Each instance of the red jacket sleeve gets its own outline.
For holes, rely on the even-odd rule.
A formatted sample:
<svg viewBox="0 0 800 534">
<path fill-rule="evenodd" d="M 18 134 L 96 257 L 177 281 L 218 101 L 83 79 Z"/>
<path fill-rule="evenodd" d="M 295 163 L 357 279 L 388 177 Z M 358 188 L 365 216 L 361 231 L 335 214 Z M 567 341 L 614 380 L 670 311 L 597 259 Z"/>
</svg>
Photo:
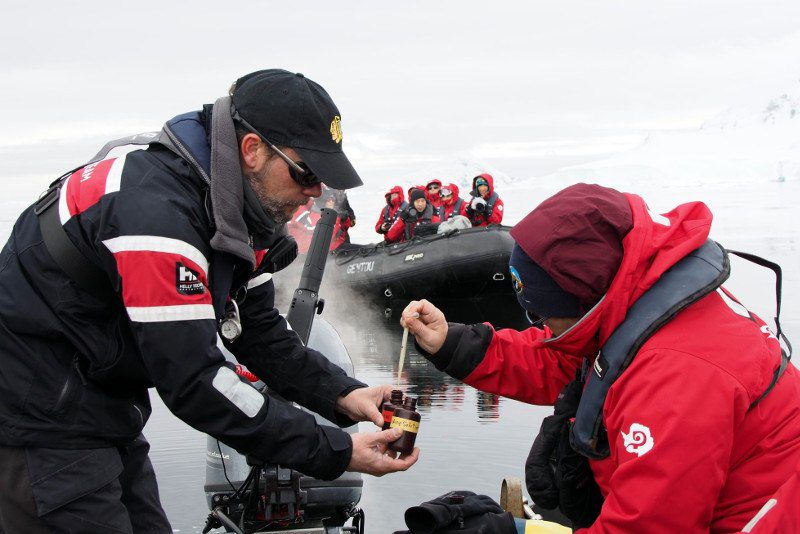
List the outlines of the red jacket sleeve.
<svg viewBox="0 0 800 534">
<path fill-rule="evenodd" d="M 427 356 L 437 368 L 482 391 L 497 394 L 531 404 L 552 405 L 562 388 L 574 378 L 582 359 L 544 347 L 541 342 L 546 335 L 544 331 L 534 328 L 523 331 L 504 329 L 497 331 L 489 324 L 465 325 L 451 322 L 445 343 L 435 355 Z"/>
<path fill-rule="evenodd" d="M 493 208 L 492 213 L 488 220 L 488 224 L 501 224 L 503 218 L 504 206 L 503 201 L 498 197 L 495 203 Z"/>
<path fill-rule="evenodd" d="M 591 464 L 598 483 L 607 493 L 600 515 L 592 526 L 579 532 L 589 534 L 628 532 L 669 533 L 708 533 L 712 522 L 714 509 L 728 472 L 735 432 L 748 411 L 750 399 L 743 386 L 710 363 L 678 351 L 655 349 L 637 354 L 635 361 L 609 390 L 604 410 L 604 420 L 608 433 L 610 457 Z"/>
<path fill-rule="evenodd" d="M 401 241 L 404 237 L 405 225 L 405 221 L 399 216 L 392 226 L 386 234 L 385 240 L 388 242 L 396 242 Z"/>
<path fill-rule="evenodd" d="M 800 465 L 798 465 L 797 470 L 780 488 L 748 524 L 750 528 L 745 530 L 754 534 L 773 534 L 793 532 L 800 532 L 800 491 Z M 741 532 L 745 532 L 743 528 Z"/>
<path fill-rule="evenodd" d="M 541 342 L 545 337 L 545 331 L 532 327 L 522 331 L 503 329 L 495 332 L 482 360 L 464 380 L 468 384 L 483 391 L 497 394 L 531 404 L 552 405 L 558 394 L 566 384 L 575 378 L 576 371 L 581 364 L 581 359 L 543 346 Z"/>
<path fill-rule="evenodd" d="M 375 226 L 375 231 L 380 234 L 381 234 L 385 233 L 381 231 L 381 227 L 383 223 L 384 213 L 384 211 L 388 208 L 384 207 L 381 211 L 378 219 Z"/>
</svg>

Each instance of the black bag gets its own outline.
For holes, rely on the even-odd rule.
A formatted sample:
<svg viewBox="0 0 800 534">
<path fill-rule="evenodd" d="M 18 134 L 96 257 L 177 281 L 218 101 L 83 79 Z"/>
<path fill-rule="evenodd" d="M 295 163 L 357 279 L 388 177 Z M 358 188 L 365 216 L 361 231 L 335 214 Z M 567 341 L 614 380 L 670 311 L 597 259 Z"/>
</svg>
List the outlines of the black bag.
<svg viewBox="0 0 800 534">
<path fill-rule="evenodd" d="M 603 503 L 603 497 L 594 479 L 587 458 L 576 451 L 570 444 L 571 419 L 575 417 L 583 387 L 582 380 L 575 380 L 567 385 L 558 396 L 554 409 L 554 415 L 546 417 L 543 421 L 540 432 L 534 441 L 525 465 L 526 483 L 529 494 L 536 505 L 547 510 L 557 509 L 570 520 L 573 528 L 584 528 L 590 526 L 597 518 Z"/>
<path fill-rule="evenodd" d="M 409 530 L 395 532 L 395 534 L 428 534 L 441 533 L 478 534 L 516 534 L 517 530 L 513 516 L 509 512 L 504 512 L 498 503 L 489 497 L 468 491 L 454 491 L 408 509 L 405 513 L 405 520 Z"/>
<path fill-rule="evenodd" d="M 415 237 L 420 237 L 432 235 L 436 234 L 440 223 L 425 223 L 419 225 L 415 227 L 414 232 Z"/>
</svg>

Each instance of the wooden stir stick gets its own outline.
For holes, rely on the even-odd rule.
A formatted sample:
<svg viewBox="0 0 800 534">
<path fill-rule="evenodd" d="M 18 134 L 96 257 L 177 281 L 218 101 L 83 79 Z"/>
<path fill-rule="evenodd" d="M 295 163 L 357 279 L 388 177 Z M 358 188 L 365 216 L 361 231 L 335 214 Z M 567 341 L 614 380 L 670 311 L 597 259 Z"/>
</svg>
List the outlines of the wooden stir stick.
<svg viewBox="0 0 800 534">
<path fill-rule="evenodd" d="M 400 386 L 401 375 L 407 350 L 407 343 L 408 339 L 409 331 L 405 326 L 402 337 L 400 353 L 398 371 L 396 385 Z M 415 312 L 412 316 L 416 318 L 419 318 L 419 313 Z"/>
</svg>

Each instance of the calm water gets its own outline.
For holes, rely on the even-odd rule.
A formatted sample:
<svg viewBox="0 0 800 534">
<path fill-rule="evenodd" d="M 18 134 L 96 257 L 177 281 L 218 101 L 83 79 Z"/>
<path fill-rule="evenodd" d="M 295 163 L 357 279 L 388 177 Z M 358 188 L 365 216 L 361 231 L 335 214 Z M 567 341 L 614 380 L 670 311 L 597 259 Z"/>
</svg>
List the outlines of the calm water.
<svg viewBox="0 0 800 534">
<path fill-rule="evenodd" d="M 498 498 L 501 479 L 507 476 L 523 477 L 523 463 L 541 420 L 552 409 L 531 406 L 481 393 L 442 374 L 420 356 L 410 352 L 402 382 L 421 400 L 422 425 L 417 442 L 423 452 L 418 463 L 408 472 L 376 478 L 366 476 L 361 506 L 366 512 L 368 533 L 386 533 L 403 527 L 402 513 L 410 506 L 453 489 L 469 489 Z M 723 184 L 697 191 L 691 186 L 674 187 L 653 185 L 639 190 L 655 210 L 698 198 L 705 200 L 715 214 L 714 237 L 730 248 L 752 251 L 784 265 L 784 327 L 797 346 L 800 342 L 800 249 L 797 232 L 799 222 L 795 207 L 800 200 L 800 182 L 743 185 Z M 154 412 L 145 432 L 152 445 L 152 456 L 160 483 L 162 501 L 177 532 L 201 532 L 207 512 L 203 491 L 205 468 L 205 437 L 173 417 L 153 393 Z M 342 302 L 343 311 L 329 306 L 323 316 L 339 330 L 353 358 L 357 376 L 368 384 L 392 383 L 396 369 L 402 330 L 381 320 L 380 310 L 366 309 L 356 301 Z M 774 282 L 771 273 L 734 260 L 734 276 L 727 285 L 755 311 L 768 318 L 774 315 Z M 534 205 L 529 202 L 516 208 L 514 199 L 549 196 L 553 191 L 508 192 L 511 221 L 520 219 Z M 321 293 L 333 303 L 331 287 Z"/>
</svg>

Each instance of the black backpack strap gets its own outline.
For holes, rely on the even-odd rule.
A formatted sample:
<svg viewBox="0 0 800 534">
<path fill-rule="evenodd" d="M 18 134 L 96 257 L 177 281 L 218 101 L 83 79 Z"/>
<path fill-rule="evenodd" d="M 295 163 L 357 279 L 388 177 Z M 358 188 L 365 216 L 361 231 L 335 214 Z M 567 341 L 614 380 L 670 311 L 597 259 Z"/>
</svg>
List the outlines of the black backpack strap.
<svg viewBox="0 0 800 534">
<path fill-rule="evenodd" d="M 83 255 L 69 237 L 64 229 L 59 218 L 58 202 L 60 195 L 61 187 L 71 172 L 54 182 L 35 204 L 34 213 L 38 216 L 40 229 L 46 248 L 56 263 L 66 275 L 74 281 L 83 289 L 100 300 L 107 302 L 113 302 L 118 297 L 111 285 L 107 274 Z"/>
<path fill-rule="evenodd" d="M 774 272 L 776 276 L 776 313 L 774 320 L 776 327 L 776 336 L 780 343 L 781 339 L 786 345 L 788 352 L 781 348 L 781 362 L 779 366 L 775 371 L 771 382 L 764 392 L 751 404 L 750 408 L 754 407 L 758 403 L 771 391 L 788 366 L 791 359 L 792 351 L 792 347 L 789 340 L 782 330 L 780 323 L 780 314 L 782 294 L 782 269 L 778 264 L 752 254 L 728 249 L 728 252 L 760 266 L 766 267 Z"/>
</svg>

